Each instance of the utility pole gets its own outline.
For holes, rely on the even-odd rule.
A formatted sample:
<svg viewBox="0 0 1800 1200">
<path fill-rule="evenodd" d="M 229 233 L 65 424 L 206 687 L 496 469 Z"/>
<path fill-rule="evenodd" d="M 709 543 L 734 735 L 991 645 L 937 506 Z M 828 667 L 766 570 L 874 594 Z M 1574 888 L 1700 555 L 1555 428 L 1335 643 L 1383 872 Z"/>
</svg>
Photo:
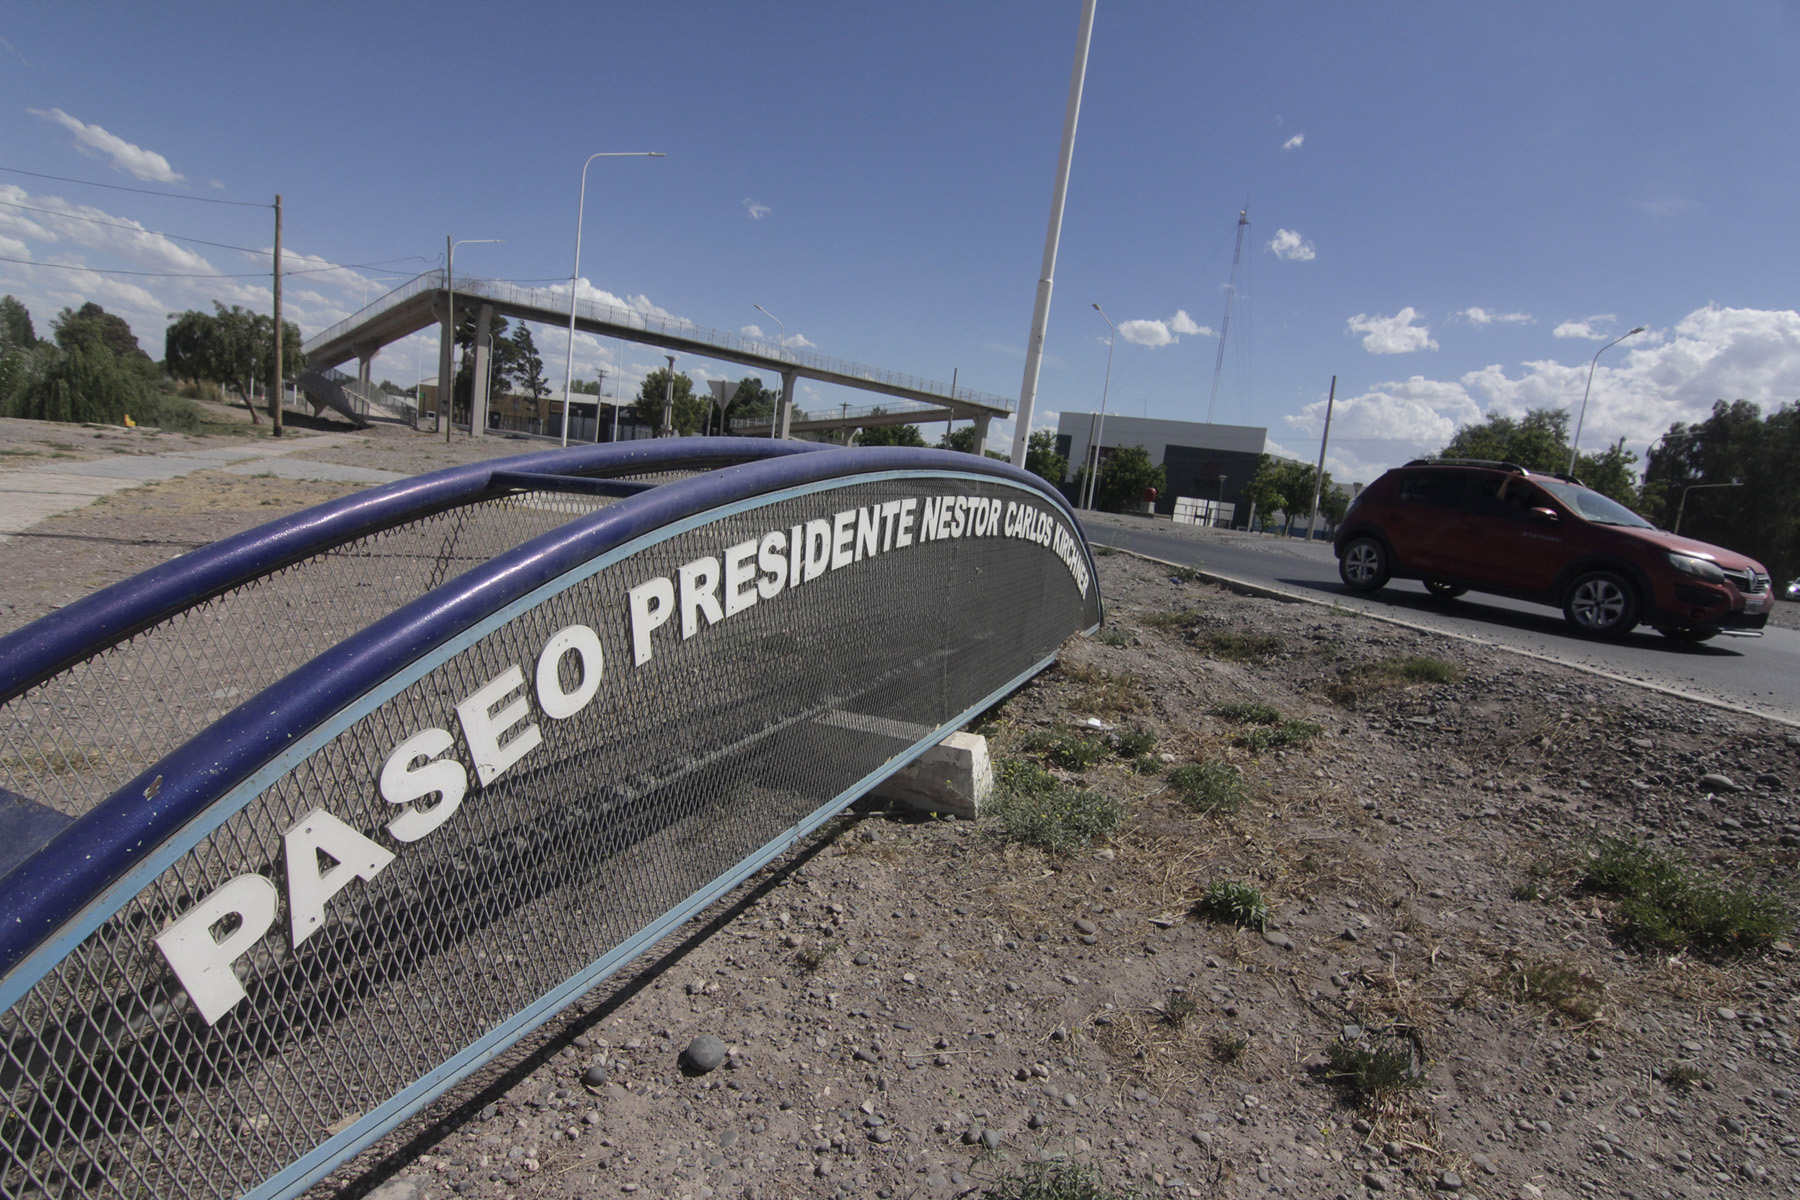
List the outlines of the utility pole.
<svg viewBox="0 0 1800 1200">
<path fill-rule="evenodd" d="M 274 208 L 274 239 L 272 289 L 273 313 L 273 361 L 270 398 L 273 437 L 283 436 L 283 341 L 281 284 L 282 195 L 276 193 Z"/>
<path fill-rule="evenodd" d="M 1314 527 L 1320 507 L 1325 460 L 1335 395 L 1336 375 L 1331 381 L 1327 410 L 1315 483 L 1315 493 L 1307 529 L 1309 545 L 1314 537 Z"/>
</svg>

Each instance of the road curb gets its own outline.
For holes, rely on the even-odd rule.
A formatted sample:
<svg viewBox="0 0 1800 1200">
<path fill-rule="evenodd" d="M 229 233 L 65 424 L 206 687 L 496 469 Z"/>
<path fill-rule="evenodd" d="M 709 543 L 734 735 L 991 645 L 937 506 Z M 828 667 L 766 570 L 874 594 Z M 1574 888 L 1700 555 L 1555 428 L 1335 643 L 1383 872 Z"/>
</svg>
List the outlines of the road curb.
<svg viewBox="0 0 1800 1200">
<path fill-rule="evenodd" d="M 1113 551 L 1163 566 L 1197 572 L 1200 579 L 1240 594 L 1325 608 L 1342 614 L 1364 618 L 1577 671 L 1594 677 L 1656 693 L 1697 703 L 1716 709 L 1768 721 L 1790 728 L 1800 728 L 1800 720 L 1758 710 L 1713 697 L 1622 675 L 1589 665 L 1572 663 L 1550 655 L 1492 641 L 1472 635 L 1430 627 L 1400 618 L 1349 607 L 1330 600 L 1243 580 L 1103 542 L 1090 541 L 1091 546 L 1105 546 Z"/>
</svg>

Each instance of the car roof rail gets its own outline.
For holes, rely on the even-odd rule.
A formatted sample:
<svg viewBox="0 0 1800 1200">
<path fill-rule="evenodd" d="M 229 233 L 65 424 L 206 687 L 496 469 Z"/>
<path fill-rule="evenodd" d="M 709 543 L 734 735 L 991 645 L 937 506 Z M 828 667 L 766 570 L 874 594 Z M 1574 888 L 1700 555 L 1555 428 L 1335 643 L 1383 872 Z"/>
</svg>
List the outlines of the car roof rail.
<svg viewBox="0 0 1800 1200">
<path fill-rule="evenodd" d="M 1519 464 L 1509 462 L 1469 458 L 1417 458 L 1404 465 L 1409 466 L 1472 466 L 1511 471 L 1528 475 L 1533 473 Z"/>
</svg>

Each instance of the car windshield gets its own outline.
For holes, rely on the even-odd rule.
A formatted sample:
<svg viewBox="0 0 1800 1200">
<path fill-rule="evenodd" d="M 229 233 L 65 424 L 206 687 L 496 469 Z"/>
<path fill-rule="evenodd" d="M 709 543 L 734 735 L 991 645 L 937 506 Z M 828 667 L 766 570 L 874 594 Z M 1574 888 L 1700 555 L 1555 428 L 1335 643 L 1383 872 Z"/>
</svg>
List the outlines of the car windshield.
<svg viewBox="0 0 1800 1200">
<path fill-rule="evenodd" d="M 1597 492 L 1584 487 L 1534 476 L 1533 481 L 1550 493 L 1585 519 L 1597 524 L 1652 529 L 1656 527 L 1624 506 Z"/>
</svg>

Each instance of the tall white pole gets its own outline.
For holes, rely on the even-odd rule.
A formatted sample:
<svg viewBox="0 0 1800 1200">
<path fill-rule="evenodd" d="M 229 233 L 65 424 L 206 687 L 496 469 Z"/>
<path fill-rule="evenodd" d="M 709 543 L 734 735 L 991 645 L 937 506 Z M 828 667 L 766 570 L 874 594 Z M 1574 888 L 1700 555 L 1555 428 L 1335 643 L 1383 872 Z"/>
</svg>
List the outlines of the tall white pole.
<svg viewBox="0 0 1800 1200">
<path fill-rule="evenodd" d="M 753 307 L 776 322 L 779 330 L 778 337 L 778 346 L 782 348 L 778 353 L 778 357 L 785 361 L 785 326 L 781 319 L 771 313 L 759 303 L 753 303 Z M 771 413 L 771 440 L 780 436 L 780 415 L 781 403 L 778 399 L 775 406 Z"/>
<path fill-rule="evenodd" d="M 596 157 L 663 157 L 662 152 L 599 152 L 589 156 L 583 164 L 578 202 L 577 225 L 574 262 L 571 278 L 570 307 L 564 394 L 561 444 L 566 447 L 568 443 L 568 423 L 572 377 L 573 341 L 575 332 L 578 283 L 582 233 L 582 221 L 585 204 L 585 180 L 588 167 Z"/>
<path fill-rule="evenodd" d="M 1596 351 L 1592 361 L 1574 434 L 1571 440 L 1571 451 L 1566 473 L 1572 478 L 1575 473 L 1576 459 L 1579 440 L 1585 418 L 1585 412 L 1592 381 L 1598 358 L 1604 351 L 1628 338 L 1644 331 L 1645 327 L 1640 326 L 1633 329 Z"/>
<path fill-rule="evenodd" d="M 1104 425 L 1110 381 L 1110 367 L 1117 335 L 1116 328 L 1098 304 L 1094 302 L 1093 307 L 1107 323 L 1111 332 L 1107 364 L 1103 385 L 1103 399 L 1091 443 L 1092 466 L 1088 473 L 1086 502 L 1082 507 L 1092 511 L 1099 463 L 1100 446 Z"/>
<path fill-rule="evenodd" d="M 1321 447 L 1315 482 L 1315 492 L 1307 529 L 1307 534 L 1309 545 L 1313 539 L 1316 520 L 1320 508 L 1325 461 L 1335 396 L 1336 375 L 1333 375 L 1328 396 L 1328 407 L 1322 436 Z"/>
<path fill-rule="evenodd" d="M 1084 0 L 1065 116 L 1065 122 L 1042 267 L 1037 292 L 1018 409 L 1015 415 L 1015 436 L 1011 460 L 1014 466 L 1023 468 L 1027 451 L 1053 284 L 1053 278 L 1067 187 L 1096 4 L 1096 0 Z"/>
</svg>

